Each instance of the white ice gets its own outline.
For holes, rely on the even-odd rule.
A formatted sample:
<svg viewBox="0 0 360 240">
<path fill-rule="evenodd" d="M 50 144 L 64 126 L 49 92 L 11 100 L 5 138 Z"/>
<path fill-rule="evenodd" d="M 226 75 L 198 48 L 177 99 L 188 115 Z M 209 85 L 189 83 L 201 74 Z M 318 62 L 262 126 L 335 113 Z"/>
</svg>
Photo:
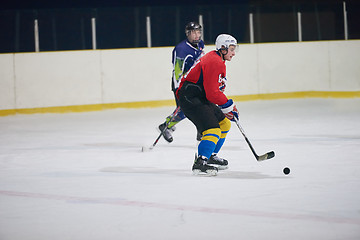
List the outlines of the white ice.
<svg viewBox="0 0 360 240">
<path fill-rule="evenodd" d="M 233 125 L 220 155 L 229 160 L 230 169 L 219 172 L 217 177 L 192 176 L 191 169 L 196 149 L 196 129 L 187 119 L 180 123 L 174 133 L 174 143 L 168 144 L 162 138 L 151 152 L 141 152 L 141 146 L 150 146 L 159 134 L 155 129 L 174 108 L 170 107 L 139 109 L 120 109 L 83 113 L 19 115 L 0 117 L 0 240 L 74 240 L 203 239 L 280 239 L 305 240 L 360 239 L 360 99 L 297 99 L 239 102 L 238 106 L 243 127 L 259 155 L 272 150 L 276 153 L 275 159 L 257 163 L 238 129 Z M 292 169 L 290 175 L 284 175 L 282 169 L 287 166 Z"/>
</svg>

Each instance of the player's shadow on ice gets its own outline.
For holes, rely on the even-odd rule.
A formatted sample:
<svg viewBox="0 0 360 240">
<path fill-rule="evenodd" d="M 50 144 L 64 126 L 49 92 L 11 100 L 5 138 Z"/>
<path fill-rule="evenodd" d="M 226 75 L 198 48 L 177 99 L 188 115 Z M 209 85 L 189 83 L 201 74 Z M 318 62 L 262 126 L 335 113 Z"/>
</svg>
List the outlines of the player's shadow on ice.
<svg viewBox="0 0 360 240">
<path fill-rule="evenodd" d="M 223 178 L 242 179 L 277 179 L 286 178 L 283 176 L 273 176 L 258 172 L 254 172 L 236 171 L 226 170 L 224 171 L 219 171 L 216 177 L 219 178 Z"/>
<path fill-rule="evenodd" d="M 273 176 L 265 174 L 258 172 L 234 171 L 230 170 L 220 170 L 216 176 L 209 176 L 205 174 L 193 175 L 191 170 L 178 169 L 161 169 L 153 167 L 107 167 L 100 169 L 100 172 L 116 173 L 120 174 L 124 174 L 128 175 L 129 174 L 133 176 L 140 175 L 138 176 L 149 175 L 167 176 L 172 175 L 172 176 L 191 177 L 214 177 L 219 178 L 240 179 L 274 179 L 289 178 L 284 176 Z"/>
</svg>

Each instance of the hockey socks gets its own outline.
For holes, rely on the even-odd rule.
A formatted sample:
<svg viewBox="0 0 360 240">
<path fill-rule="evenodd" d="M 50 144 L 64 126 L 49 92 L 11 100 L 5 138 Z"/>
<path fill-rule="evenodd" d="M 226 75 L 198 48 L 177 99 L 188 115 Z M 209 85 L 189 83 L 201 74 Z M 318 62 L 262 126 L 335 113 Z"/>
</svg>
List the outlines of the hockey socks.
<svg viewBox="0 0 360 240">
<path fill-rule="evenodd" d="M 220 138 L 221 133 L 221 129 L 219 128 L 213 128 L 211 129 L 206 130 L 203 132 L 203 136 L 201 142 L 199 143 L 198 150 L 198 154 L 199 156 L 203 156 L 209 159 L 214 151 L 217 144 Z"/>
<path fill-rule="evenodd" d="M 220 150 L 222 146 L 225 141 L 225 139 L 231 127 L 231 122 L 227 118 L 223 118 L 225 119 L 223 120 L 219 123 L 221 131 L 220 139 L 218 141 L 214 150 L 214 154 L 217 154 Z"/>
</svg>

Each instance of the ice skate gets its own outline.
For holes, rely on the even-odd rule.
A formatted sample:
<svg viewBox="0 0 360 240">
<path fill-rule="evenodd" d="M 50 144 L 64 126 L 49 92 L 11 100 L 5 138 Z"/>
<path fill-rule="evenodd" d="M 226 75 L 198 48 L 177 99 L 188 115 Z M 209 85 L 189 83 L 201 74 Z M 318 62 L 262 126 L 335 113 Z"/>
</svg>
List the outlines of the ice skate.
<svg viewBox="0 0 360 240">
<path fill-rule="evenodd" d="M 223 170 L 228 169 L 228 161 L 225 159 L 219 157 L 215 154 L 211 155 L 210 159 L 208 159 L 207 163 L 208 165 L 217 167 L 219 170 Z"/>
<path fill-rule="evenodd" d="M 201 173 L 205 173 L 207 175 L 213 176 L 217 175 L 218 170 L 217 167 L 212 166 L 208 165 L 205 157 L 200 156 L 198 157 L 197 157 L 192 167 L 192 170 L 195 175 L 197 175 Z"/>
<path fill-rule="evenodd" d="M 164 124 L 159 125 L 159 127 L 158 127 L 161 132 L 163 131 L 163 136 L 166 141 L 170 143 L 173 141 L 173 138 L 171 133 L 176 129 L 169 128 L 171 129 L 167 128 L 166 127 L 166 123 L 162 123 Z"/>
</svg>

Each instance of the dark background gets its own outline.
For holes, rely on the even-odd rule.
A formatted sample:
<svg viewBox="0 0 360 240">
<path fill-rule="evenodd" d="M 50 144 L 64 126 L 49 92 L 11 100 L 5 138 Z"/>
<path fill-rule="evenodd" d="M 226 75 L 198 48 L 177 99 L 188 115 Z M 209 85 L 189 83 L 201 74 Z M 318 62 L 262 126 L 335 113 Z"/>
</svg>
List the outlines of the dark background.
<svg viewBox="0 0 360 240">
<path fill-rule="evenodd" d="M 249 24 L 249 13 L 253 13 L 254 27 L 254 39 L 256 43 L 267 42 L 285 42 L 298 41 L 297 11 L 302 13 L 302 41 L 337 40 L 344 40 L 344 32 L 343 1 L 336 0 L 324 1 L 284 0 L 260 1 L 256 0 L 240 1 L 214 0 L 202 1 L 162 1 L 158 0 L 152 1 L 127 0 L 123 1 L 78 0 L 68 1 L 51 0 L 27 1 L 14 0 L 2 2 L 0 6 L 0 52 L 4 53 L 13 52 L 31 52 L 35 50 L 34 29 L 34 20 L 38 19 L 40 51 L 77 50 L 92 49 L 91 18 L 96 18 L 96 29 L 97 49 L 129 48 L 146 47 L 146 16 L 151 16 L 152 47 L 173 46 L 185 38 L 184 27 L 187 22 L 197 20 L 199 14 L 203 14 L 204 28 L 204 40 L 206 44 L 213 44 L 217 35 L 221 33 L 229 33 L 237 38 L 240 43 L 250 43 Z M 349 39 L 360 39 L 360 1 L 346 1 Z"/>
</svg>

